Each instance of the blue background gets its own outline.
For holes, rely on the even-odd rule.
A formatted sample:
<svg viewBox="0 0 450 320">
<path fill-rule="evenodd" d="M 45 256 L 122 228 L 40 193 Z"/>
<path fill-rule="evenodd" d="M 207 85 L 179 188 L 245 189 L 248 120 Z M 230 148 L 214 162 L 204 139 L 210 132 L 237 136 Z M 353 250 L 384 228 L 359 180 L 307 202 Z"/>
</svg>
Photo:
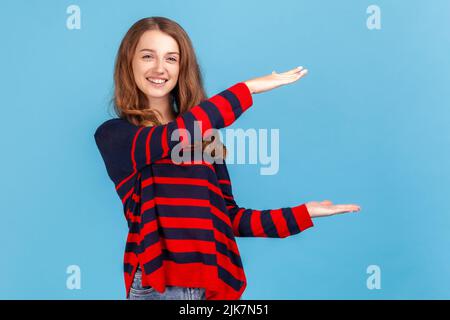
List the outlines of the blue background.
<svg viewBox="0 0 450 320">
<path fill-rule="evenodd" d="M 2 254 L 0 268 L 0 299 L 125 299 L 122 262 L 127 229 L 120 202 L 94 142 L 93 133 L 99 124 L 112 116 L 108 104 L 112 91 L 113 62 L 120 42 L 129 27 L 142 17 L 165 16 L 178 22 L 190 35 L 200 62 L 209 97 L 235 83 L 301 65 L 309 69 L 309 75 L 293 84 L 254 96 L 254 106 L 230 128 L 280 129 L 280 168 L 277 175 L 259 175 L 260 165 L 229 165 L 235 197 L 240 206 L 257 209 L 277 208 L 296 205 L 308 201 L 329 199 L 336 203 L 357 203 L 363 208 L 360 213 L 314 219 L 315 226 L 300 234 L 283 239 L 237 238 L 248 282 L 242 299 L 450 299 L 449 243 L 450 118 L 450 1 L 444 1 L 261 1 L 113 1 L 102 1 L 2 1 L 0 5 L 2 123 L 0 127 L 2 151 L 1 209 L 0 240 Z M 66 267 L 77 264 L 81 269 L 81 290 L 66 289 Z M 81 30 L 66 29 L 67 7 L 73 3 L 81 8 Z M 381 7 L 381 30 L 370 30 L 366 27 L 367 7 L 372 4 Z M 369 290 L 366 285 L 368 265 L 378 265 L 381 269 L 381 290 Z"/>
</svg>

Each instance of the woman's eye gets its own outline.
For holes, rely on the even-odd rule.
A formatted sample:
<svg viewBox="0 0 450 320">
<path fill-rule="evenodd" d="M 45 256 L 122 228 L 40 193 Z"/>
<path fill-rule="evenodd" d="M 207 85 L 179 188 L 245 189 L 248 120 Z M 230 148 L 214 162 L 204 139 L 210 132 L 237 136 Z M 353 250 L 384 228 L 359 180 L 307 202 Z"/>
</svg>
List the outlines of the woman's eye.
<svg viewBox="0 0 450 320">
<path fill-rule="evenodd" d="M 150 58 L 152 58 L 154 57 L 150 55 L 146 55 L 142 57 L 145 59 Z M 175 62 L 177 61 L 176 58 L 171 57 L 171 58 L 168 59 Z"/>
</svg>

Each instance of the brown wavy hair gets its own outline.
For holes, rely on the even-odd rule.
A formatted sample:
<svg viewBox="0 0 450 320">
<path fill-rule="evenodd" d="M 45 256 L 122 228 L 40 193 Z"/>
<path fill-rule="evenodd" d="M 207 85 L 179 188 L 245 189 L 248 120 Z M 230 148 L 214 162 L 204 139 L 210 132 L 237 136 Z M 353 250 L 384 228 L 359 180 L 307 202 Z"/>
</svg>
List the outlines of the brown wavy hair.
<svg viewBox="0 0 450 320">
<path fill-rule="evenodd" d="M 122 40 L 116 56 L 114 71 L 114 94 L 111 102 L 118 117 L 122 118 L 137 126 L 148 126 L 161 125 L 161 114 L 156 110 L 148 107 L 148 100 L 145 94 L 139 89 L 134 80 L 132 65 L 132 60 L 138 43 L 143 33 L 152 30 L 158 30 L 172 37 L 178 44 L 180 51 L 180 64 L 179 77 L 176 85 L 170 93 L 170 103 L 175 113 L 179 116 L 201 102 L 207 99 L 203 84 L 203 79 L 191 40 L 183 28 L 176 22 L 164 17 L 148 17 L 135 22 L 127 32 Z M 200 148 L 216 159 L 214 148 L 221 148 L 222 154 L 216 156 L 224 159 L 226 155 L 226 148 L 219 139 L 211 139 L 211 141 L 202 141 Z M 190 148 L 200 147 L 199 143 L 194 143 Z"/>
</svg>

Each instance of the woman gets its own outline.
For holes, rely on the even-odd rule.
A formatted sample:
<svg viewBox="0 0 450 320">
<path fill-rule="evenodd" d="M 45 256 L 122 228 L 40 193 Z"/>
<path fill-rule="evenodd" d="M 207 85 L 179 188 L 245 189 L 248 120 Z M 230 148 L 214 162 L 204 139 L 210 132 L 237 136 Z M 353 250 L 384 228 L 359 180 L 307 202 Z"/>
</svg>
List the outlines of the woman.
<svg viewBox="0 0 450 320">
<path fill-rule="evenodd" d="M 298 80 L 308 72 L 300 67 L 280 74 L 276 73 L 238 83 L 208 99 L 203 88 L 202 78 L 191 41 L 182 27 L 172 20 L 162 17 L 150 17 L 136 22 L 128 31 L 121 43 L 116 60 L 114 78 L 115 82 L 114 105 L 118 118 L 110 119 L 101 124 L 95 132 L 95 139 L 108 173 L 122 202 L 129 229 L 124 258 L 124 273 L 127 299 L 239 299 L 246 287 L 246 280 L 235 237 L 273 237 L 282 238 L 296 234 L 312 226 L 311 218 L 361 210 L 358 205 L 334 205 L 330 201 L 312 202 L 295 206 L 269 210 L 256 210 L 239 207 L 234 200 L 229 176 L 225 161 L 226 148 L 215 135 L 206 133 L 229 125 L 253 105 L 252 96 Z M 174 161 L 181 155 L 191 155 L 192 150 L 201 151 L 213 161 Z M 201 132 L 200 139 L 192 140 L 195 132 Z"/>
</svg>

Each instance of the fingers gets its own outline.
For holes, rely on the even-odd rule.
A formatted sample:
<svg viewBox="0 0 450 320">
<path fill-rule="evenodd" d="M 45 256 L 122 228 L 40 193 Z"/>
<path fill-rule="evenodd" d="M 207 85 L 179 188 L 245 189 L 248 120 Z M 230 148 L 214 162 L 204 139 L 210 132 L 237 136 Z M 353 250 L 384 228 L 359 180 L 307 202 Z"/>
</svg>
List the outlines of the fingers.
<svg viewBox="0 0 450 320">
<path fill-rule="evenodd" d="M 303 76 L 307 74 L 307 72 L 309 71 L 301 66 L 299 67 L 298 67 L 285 73 L 287 75 L 292 76 L 290 75 L 297 76 Z"/>
<path fill-rule="evenodd" d="M 351 212 L 360 211 L 360 207 L 358 205 L 354 205 L 350 204 L 351 205 L 334 205 L 333 208 L 339 212 Z"/>
<path fill-rule="evenodd" d="M 280 75 L 289 75 L 294 74 L 298 72 L 304 68 L 300 66 L 301 67 L 297 67 L 291 70 L 284 72 L 278 74 Z M 272 74 L 276 74 L 278 73 L 274 70 L 273 72 L 272 70 Z"/>
<path fill-rule="evenodd" d="M 278 73 L 274 70 L 273 72 L 272 70 L 272 74 L 276 74 L 282 77 L 287 77 L 285 76 L 292 77 L 293 77 L 301 75 L 303 76 L 304 75 L 309 71 L 302 66 L 298 66 L 300 67 L 297 67 L 288 71 L 280 73 Z"/>
<path fill-rule="evenodd" d="M 304 69 L 299 72 L 292 74 L 284 75 L 286 74 L 276 74 L 276 75 L 280 81 L 281 80 L 285 84 L 294 82 L 298 80 L 307 74 L 308 70 L 306 69 Z"/>
<path fill-rule="evenodd" d="M 290 75 L 295 74 L 302 71 L 303 70 L 303 66 L 298 66 L 300 67 L 297 67 L 281 74 L 285 75 Z"/>
<path fill-rule="evenodd" d="M 306 203 L 308 210 L 311 214 L 311 216 L 316 217 L 322 217 L 329 216 L 351 212 L 357 212 L 361 210 L 360 206 L 353 204 L 347 204 L 333 205 L 330 200 L 325 200 L 320 202 L 315 201 Z"/>
</svg>

